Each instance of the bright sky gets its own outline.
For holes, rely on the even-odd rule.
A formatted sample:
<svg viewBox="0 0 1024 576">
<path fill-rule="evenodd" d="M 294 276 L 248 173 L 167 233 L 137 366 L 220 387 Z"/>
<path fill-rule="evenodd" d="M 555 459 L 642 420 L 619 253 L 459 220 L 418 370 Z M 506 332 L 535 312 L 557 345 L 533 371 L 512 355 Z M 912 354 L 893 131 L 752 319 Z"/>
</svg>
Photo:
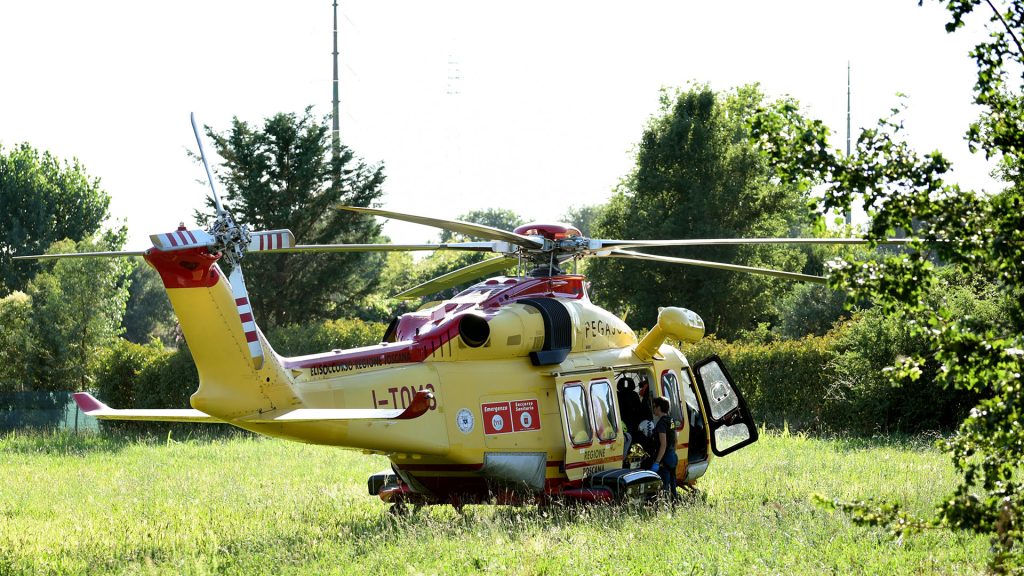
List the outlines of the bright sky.
<svg viewBox="0 0 1024 576">
<path fill-rule="evenodd" d="M 944 33 L 945 11 L 934 1 L 919 9 L 916 0 L 643 1 L 395 2 L 341 0 L 339 10 L 342 139 L 368 161 L 386 164 L 384 208 L 449 218 L 479 208 L 508 207 L 528 219 L 558 220 L 570 206 L 604 202 L 632 164 L 631 152 L 648 117 L 657 110 L 659 88 L 700 80 L 719 90 L 756 81 L 771 95 L 791 94 L 834 129 L 838 147 L 845 141 L 847 61 L 852 64 L 854 128 L 870 125 L 896 103 L 896 92 L 907 94 L 909 140 L 926 152 L 938 148 L 952 158 L 962 185 L 992 190 L 986 162 L 969 154 L 962 133 L 976 114 L 970 103 L 974 68 L 968 54 L 970 36 Z M 201 206 L 208 189 L 196 181 L 206 175 L 184 152 L 195 147 L 188 114 L 222 131 L 233 115 L 255 123 L 279 111 L 330 113 L 332 93 L 332 9 L 330 0 L 283 2 L 241 0 L 153 2 L 52 0 L 0 3 L 0 144 L 8 148 L 24 140 L 65 158 L 77 157 L 113 197 L 112 214 L 130 225 L 129 248 L 146 248 L 149 233 L 170 230 Z M 418 225 L 389 223 L 384 230 L 400 243 L 433 239 L 437 232 Z"/>
</svg>

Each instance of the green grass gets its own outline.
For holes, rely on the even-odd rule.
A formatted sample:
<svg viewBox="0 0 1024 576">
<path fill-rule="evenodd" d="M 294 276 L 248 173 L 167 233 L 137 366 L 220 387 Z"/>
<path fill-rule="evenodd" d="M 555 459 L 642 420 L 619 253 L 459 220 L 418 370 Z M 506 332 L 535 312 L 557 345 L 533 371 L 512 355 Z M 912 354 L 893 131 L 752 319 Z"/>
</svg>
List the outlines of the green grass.
<svg viewBox="0 0 1024 576">
<path fill-rule="evenodd" d="M 825 440 L 770 434 L 751 447 L 714 462 L 700 485 L 707 499 L 668 510 L 599 507 L 580 510 L 471 506 L 461 515 L 448 506 L 430 508 L 406 519 L 393 519 L 380 501 L 366 495 L 365 477 L 387 466 L 384 459 L 336 449 L 255 438 L 132 441 L 102 436 L 11 434 L 0 437 L 0 574 L 142 574 L 419 573 L 626 574 L 696 573 L 727 574 L 964 574 L 984 572 L 988 546 L 984 537 L 938 530 L 893 541 L 880 529 L 856 527 L 843 515 L 826 511 L 811 503 L 812 493 L 847 499 L 879 498 L 900 500 L 910 512 L 926 513 L 953 487 L 954 477 L 947 458 L 921 439 Z"/>
</svg>

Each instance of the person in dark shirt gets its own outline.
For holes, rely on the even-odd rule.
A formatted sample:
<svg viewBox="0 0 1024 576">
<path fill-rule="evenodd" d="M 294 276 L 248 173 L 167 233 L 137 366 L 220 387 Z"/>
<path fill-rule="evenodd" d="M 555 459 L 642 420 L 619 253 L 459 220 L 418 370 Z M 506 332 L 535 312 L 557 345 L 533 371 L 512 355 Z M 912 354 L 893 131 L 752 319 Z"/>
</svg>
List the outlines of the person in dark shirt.
<svg viewBox="0 0 1024 576">
<path fill-rule="evenodd" d="M 653 410 L 655 421 L 654 436 L 658 447 L 654 457 L 654 461 L 651 465 L 651 470 L 659 474 L 663 483 L 663 489 L 668 492 L 673 501 L 676 496 L 676 470 L 678 463 L 678 457 L 675 450 L 676 440 L 676 432 L 669 414 L 670 408 L 669 400 L 664 396 L 659 396 L 653 400 Z"/>
</svg>

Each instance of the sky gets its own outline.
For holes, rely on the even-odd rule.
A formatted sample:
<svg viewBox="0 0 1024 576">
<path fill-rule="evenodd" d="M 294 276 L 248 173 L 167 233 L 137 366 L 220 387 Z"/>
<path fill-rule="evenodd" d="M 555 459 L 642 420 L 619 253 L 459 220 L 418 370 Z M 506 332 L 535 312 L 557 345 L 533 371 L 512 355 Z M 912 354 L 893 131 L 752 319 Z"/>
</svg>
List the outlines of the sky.
<svg viewBox="0 0 1024 576">
<path fill-rule="evenodd" d="M 658 104 L 660 89 L 698 81 L 720 91 L 757 81 L 769 96 L 791 95 L 833 129 L 835 146 L 845 146 L 848 62 L 851 68 L 853 130 L 872 125 L 905 95 L 907 139 L 923 153 L 937 148 L 953 160 L 956 179 L 966 188 L 994 190 L 989 163 L 969 152 L 962 134 L 978 113 L 971 103 L 974 67 L 967 53 L 978 35 L 945 33 L 946 13 L 936 1 L 919 8 L 916 0 L 641 1 L 397 2 L 340 0 L 339 13 L 341 139 L 367 162 L 385 166 L 383 208 L 451 219 L 476 208 L 510 208 L 528 220 L 560 220 L 570 207 L 605 202 L 633 164 L 634 146 Z M 186 155 L 196 148 L 188 114 L 219 131 L 228 128 L 233 115 L 255 124 L 279 112 L 300 112 L 310 105 L 318 115 L 330 114 L 332 94 L 332 7 L 330 1 L 184 0 L 169 2 L 51 0 L 47 2 L 0 2 L 0 145 L 9 148 L 23 141 L 64 158 L 77 158 L 112 197 L 111 216 L 129 227 L 128 248 L 147 248 L 149 234 L 173 229 L 181 221 L 193 227 L 192 214 L 209 192 L 202 168 Z M 396 243 L 435 240 L 437 231 L 419 225 L 389 222 L 384 230 Z"/>
</svg>

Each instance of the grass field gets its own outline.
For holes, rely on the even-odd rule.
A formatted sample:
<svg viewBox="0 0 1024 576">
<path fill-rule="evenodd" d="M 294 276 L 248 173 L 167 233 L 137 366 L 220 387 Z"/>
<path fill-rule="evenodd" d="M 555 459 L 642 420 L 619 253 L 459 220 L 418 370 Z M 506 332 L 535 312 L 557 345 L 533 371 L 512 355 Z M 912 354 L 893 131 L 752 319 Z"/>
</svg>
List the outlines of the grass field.
<svg viewBox="0 0 1024 576">
<path fill-rule="evenodd" d="M 552 509 L 471 506 L 461 515 L 448 506 L 426 509 L 407 519 L 393 519 L 380 501 L 366 494 L 365 477 L 387 466 L 385 459 L 330 448 L 244 437 L 224 440 L 130 441 L 100 436 L 10 434 L 0 437 L 0 574 L 157 573 L 177 574 L 406 573 L 627 574 L 966 574 L 983 572 L 988 548 L 984 537 L 937 530 L 892 541 L 881 530 L 854 526 L 845 516 L 823 510 L 810 502 L 812 493 L 848 499 L 881 498 L 902 500 L 910 511 L 925 513 L 948 492 L 955 481 L 948 460 L 924 439 L 822 440 L 775 434 L 727 458 L 715 461 L 700 486 L 707 498 L 670 511 L 626 508 Z"/>
</svg>

